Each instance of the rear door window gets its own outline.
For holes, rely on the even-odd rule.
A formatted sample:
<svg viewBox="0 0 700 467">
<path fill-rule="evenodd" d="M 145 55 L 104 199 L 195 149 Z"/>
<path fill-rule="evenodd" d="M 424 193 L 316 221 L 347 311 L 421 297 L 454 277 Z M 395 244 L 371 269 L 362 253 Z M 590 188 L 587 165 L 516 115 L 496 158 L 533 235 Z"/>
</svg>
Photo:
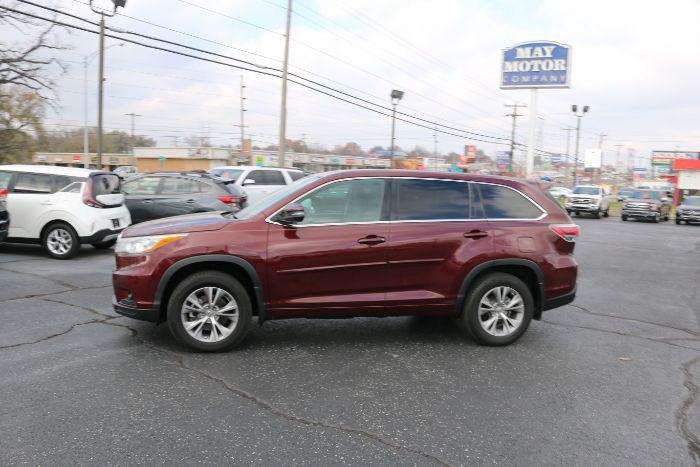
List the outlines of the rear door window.
<svg viewBox="0 0 700 467">
<path fill-rule="evenodd" d="M 265 172 L 265 184 L 270 185 L 287 185 L 283 175 L 281 171 L 275 170 L 269 170 Z"/>
<path fill-rule="evenodd" d="M 39 194 L 48 194 L 54 192 L 52 176 L 47 174 L 25 173 L 19 173 L 17 176 L 12 193 Z"/>
<path fill-rule="evenodd" d="M 122 192 L 127 195 L 146 196 L 151 196 L 156 195 L 160 181 L 160 177 L 144 177 L 125 182 L 122 188 Z"/>
<path fill-rule="evenodd" d="M 489 219 L 537 219 L 542 216 L 543 211 L 535 205 L 522 194 L 516 190 L 505 186 L 489 184 L 479 183 L 480 192 L 486 216 Z"/>
<path fill-rule="evenodd" d="M 470 207 L 469 184 L 465 182 L 444 180 L 418 179 L 397 179 L 394 181 L 396 188 L 395 207 L 392 220 L 404 221 L 419 220 L 464 220 L 470 218 Z"/>
<path fill-rule="evenodd" d="M 198 193 L 200 192 L 198 182 L 192 181 L 194 180 L 178 177 L 165 177 L 163 180 L 160 193 L 163 195 L 177 195 Z"/>
</svg>

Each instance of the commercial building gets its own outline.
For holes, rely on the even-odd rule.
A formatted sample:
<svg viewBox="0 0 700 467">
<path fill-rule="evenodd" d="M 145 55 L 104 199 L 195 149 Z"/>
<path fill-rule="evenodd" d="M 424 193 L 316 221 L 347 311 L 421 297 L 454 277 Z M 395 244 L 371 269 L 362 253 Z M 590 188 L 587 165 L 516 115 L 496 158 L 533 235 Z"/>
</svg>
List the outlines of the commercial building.
<svg viewBox="0 0 700 467">
<path fill-rule="evenodd" d="M 96 153 L 89 153 L 87 162 L 83 153 L 59 153 L 37 152 L 33 157 L 33 163 L 38 164 L 80 168 L 85 167 L 86 161 L 90 167 L 96 167 L 97 163 L 97 157 Z M 119 166 L 134 165 L 134 160 L 132 156 L 128 154 L 121 154 L 103 153 L 102 158 L 103 170 L 112 170 Z"/>
</svg>

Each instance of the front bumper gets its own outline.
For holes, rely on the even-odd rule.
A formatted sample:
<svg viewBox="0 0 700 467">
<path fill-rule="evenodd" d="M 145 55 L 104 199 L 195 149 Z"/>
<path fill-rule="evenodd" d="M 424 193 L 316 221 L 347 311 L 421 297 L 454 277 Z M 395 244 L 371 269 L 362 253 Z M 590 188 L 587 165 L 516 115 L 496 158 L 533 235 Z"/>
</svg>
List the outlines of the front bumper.
<svg viewBox="0 0 700 467">
<path fill-rule="evenodd" d="M 600 212 L 600 206 L 593 204 L 583 204 L 569 203 L 565 203 L 565 209 L 569 211 L 580 212 Z"/>
<path fill-rule="evenodd" d="M 636 210 L 632 209 L 626 209 L 622 208 L 621 214 L 630 218 L 647 219 L 654 219 L 659 218 L 660 214 L 659 211 Z"/>
<path fill-rule="evenodd" d="M 106 229 L 100 230 L 89 236 L 80 237 L 80 242 L 83 244 L 96 244 L 108 242 L 113 240 L 117 240 L 118 235 L 125 229 L 121 228 L 119 229 Z"/>
<path fill-rule="evenodd" d="M 112 302 L 114 311 L 119 314 L 130 318 L 157 323 L 161 321 L 161 316 L 160 309 L 156 308 L 137 308 L 128 306 L 122 302 L 118 302 L 115 296 Z"/>
<path fill-rule="evenodd" d="M 676 215 L 676 219 L 688 222 L 700 222 L 700 212 L 685 212 L 681 213 L 677 212 Z"/>
</svg>

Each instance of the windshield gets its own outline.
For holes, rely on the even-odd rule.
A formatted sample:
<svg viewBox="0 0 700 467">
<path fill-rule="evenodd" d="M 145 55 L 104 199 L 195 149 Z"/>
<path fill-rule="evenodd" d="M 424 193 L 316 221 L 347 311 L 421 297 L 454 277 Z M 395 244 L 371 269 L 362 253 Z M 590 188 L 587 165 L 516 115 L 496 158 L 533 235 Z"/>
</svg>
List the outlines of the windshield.
<svg viewBox="0 0 700 467">
<path fill-rule="evenodd" d="M 631 196 L 632 198 L 641 199 L 650 199 L 657 200 L 661 198 L 661 196 L 660 192 L 656 191 L 644 191 L 636 190 Z"/>
<path fill-rule="evenodd" d="M 596 187 L 588 187 L 580 186 L 574 188 L 573 193 L 575 194 L 596 195 L 600 194 L 600 188 Z"/>
<path fill-rule="evenodd" d="M 686 198 L 683 204 L 690 206 L 700 206 L 700 197 L 690 197 Z"/>
<path fill-rule="evenodd" d="M 236 181 L 244 171 L 240 169 L 216 168 L 208 171 L 212 174 L 220 177 L 225 180 L 232 180 Z"/>
<path fill-rule="evenodd" d="M 258 202 L 236 213 L 236 218 L 245 219 L 252 217 L 264 211 L 289 195 L 318 180 L 318 177 L 308 176 L 292 183 L 281 189 L 265 197 Z"/>
</svg>

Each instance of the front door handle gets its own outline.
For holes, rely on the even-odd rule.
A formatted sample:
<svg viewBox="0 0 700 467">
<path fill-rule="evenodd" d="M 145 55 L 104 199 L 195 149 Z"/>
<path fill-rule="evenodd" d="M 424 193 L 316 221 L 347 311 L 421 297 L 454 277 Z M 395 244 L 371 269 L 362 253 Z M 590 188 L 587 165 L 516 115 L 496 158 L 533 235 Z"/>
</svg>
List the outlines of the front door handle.
<svg viewBox="0 0 700 467">
<path fill-rule="evenodd" d="M 146 199 L 142 200 L 142 203 L 145 204 L 149 204 L 153 203 L 153 200 L 149 199 Z"/>
<path fill-rule="evenodd" d="M 385 238 L 380 236 L 374 235 L 369 235 L 356 241 L 361 244 L 371 245 L 384 243 L 386 240 Z"/>
<path fill-rule="evenodd" d="M 467 232 L 462 235 L 466 238 L 470 238 L 477 239 L 482 238 L 488 236 L 488 233 L 480 230 L 474 230 Z"/>
<path fill-rule="evenodd" d="M 54 204 L 50 201 L 43 201 L 39 204 L 46 206 L 47 206 Z"/>
</svg>

